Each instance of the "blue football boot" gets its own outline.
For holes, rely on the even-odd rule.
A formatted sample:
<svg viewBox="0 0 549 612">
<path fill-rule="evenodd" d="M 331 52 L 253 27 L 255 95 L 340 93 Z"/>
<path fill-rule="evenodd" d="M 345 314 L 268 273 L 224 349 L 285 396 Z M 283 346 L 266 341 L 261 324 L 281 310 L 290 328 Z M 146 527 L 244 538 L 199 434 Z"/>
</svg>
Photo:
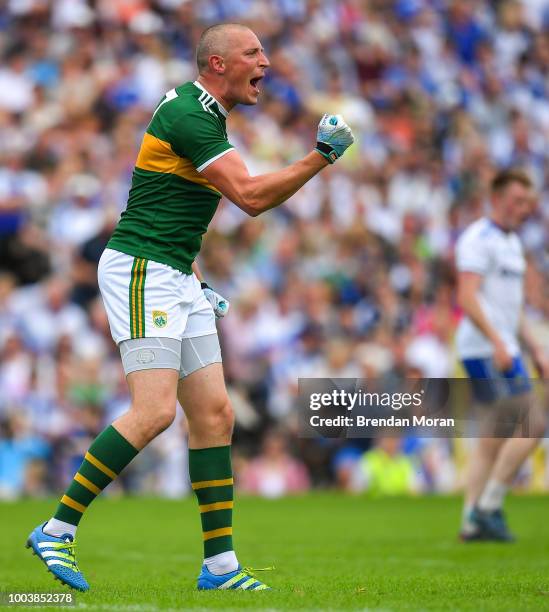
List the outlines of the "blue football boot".
<svg viewBox="0 0 549 612">
<path fill-rule="evenodd" d="M 479 541 L 513 542 L 516 539 L 508 529 L 503 511 L 499 509 L 492 511 L 481 510 L 475 506 L 468 517 L 468 521 L 471 525 L 472 529 L 460 533 L 461 540 L 466 542 Z"/>
<path fill-rule="evenodd" d="M 33 554 L 37 555 L 45 564 L 48 571 L 52 573 L 57 580 L 74 589 L 81 591 L 86 591 L 90 588 L 79 569 L 76 562 L 75 550 L 76 544 L 71 534 L 65 534 L 60 537 L 52 536 L 43 532 L 44 523 L 35 528 L 28 537 L 26 544 L 26 548 L 32 548 Z"/>
<path fill-rule="evenodd" d="M 215 589 L 224 590 L 228 589 L 235 590 L 271 590 L 268 586 L 256 578 L 252 570 L 248 568 L 242 568 L 240 565 L 235 571 L 220 575 L 211 574 L 206 565 L 203 565 L 201 573 L 198 578 L 198 582 L 197 586 L 198 590 L 210 590 Z M 265 568 L 254 571 L 264 571 L 271 568 Z"/>
<path fill-rule="evenodd" d="M 504 542 L 514 542 L 516 538 L 509 530 L 506 521 L 505 516 L 502 510 L 498 509 L 491 511 L 485 511 L 477 509 L 479 523 L 483 531 L 485 540 Z"/>
</svg>

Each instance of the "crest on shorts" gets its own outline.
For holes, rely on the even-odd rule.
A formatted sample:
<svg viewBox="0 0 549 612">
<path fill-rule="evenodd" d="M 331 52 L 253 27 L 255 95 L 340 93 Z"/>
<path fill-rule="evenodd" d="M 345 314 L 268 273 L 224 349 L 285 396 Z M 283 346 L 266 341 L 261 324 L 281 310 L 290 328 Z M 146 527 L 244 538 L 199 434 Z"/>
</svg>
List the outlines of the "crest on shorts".
<svg viewBox="0 0 549 612">
<path fill-rule="evenodd" d="M 167 312 L 162 311 L 158 310 L 153 310 L 152 315 L 154 326 L 158 328 L 162 328 L 167 325 L 168 317 Z"/>
</svg>

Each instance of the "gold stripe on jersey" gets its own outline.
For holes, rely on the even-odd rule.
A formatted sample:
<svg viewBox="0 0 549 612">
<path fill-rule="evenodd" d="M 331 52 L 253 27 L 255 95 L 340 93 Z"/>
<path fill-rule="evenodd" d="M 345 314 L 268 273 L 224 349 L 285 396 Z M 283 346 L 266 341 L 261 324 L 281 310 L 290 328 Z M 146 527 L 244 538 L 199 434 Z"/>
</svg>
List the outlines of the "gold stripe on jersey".
<svg viewBox="0 0 549 612">
<path fill-rule="evenodd" d="M 181 157 L 174 153 L 170 144 L 148 133 L 145 132 L 136 163 L 136 167 L 144 170 L 166 174 L 174 174 L 188 181 L 204 186 L 221 195 L 219 191 L 204 177 L 197 171 L 190 160 Z"/>
</svg>

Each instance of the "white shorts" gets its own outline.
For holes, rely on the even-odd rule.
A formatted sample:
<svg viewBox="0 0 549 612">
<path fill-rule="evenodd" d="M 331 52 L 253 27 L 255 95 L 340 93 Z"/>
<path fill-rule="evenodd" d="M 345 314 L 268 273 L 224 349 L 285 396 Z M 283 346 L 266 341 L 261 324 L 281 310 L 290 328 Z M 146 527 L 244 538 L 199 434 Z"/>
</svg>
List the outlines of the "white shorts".
<svg viewBox="0 0 549 612">
<path fill-rule="evenodd" d="M 213 308 L 207 300 L 201 288 L 200 282 L 194 274 L 187 275 L 167 265 L 150 260 L 134 257 L 112 249 L 105 249 L 100 259 L 98 267 L 98 283 L 106 310 L 113 339 L 117 344 L 128 339 L 152 337 L 165 337 L 177 339 L 190 338 L 217 333 Z"/>
</svg>

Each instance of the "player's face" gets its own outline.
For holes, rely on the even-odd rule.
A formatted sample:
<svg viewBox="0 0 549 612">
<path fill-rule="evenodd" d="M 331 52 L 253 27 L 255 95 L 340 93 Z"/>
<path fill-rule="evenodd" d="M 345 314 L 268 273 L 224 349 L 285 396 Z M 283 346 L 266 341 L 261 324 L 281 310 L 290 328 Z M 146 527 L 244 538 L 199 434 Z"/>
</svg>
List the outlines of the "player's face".
<svg viewBox="0 0 549 612">
<path fill-rule="evenodd" d="M 226 68 L 225 74 L 228 87 L 228 92 L 227 96 L 233 104 L 256 105 L 260 92 L 260 82 L 270 64 L 256 35 L 251 31 L 244 30 L 234 34 L 230 51 L 225 58 Z"/>
<path fill-rule="evenodd" d="M 521 183 L 515 182 L 508 185 L 497 198 L 497 203 L 502 219 L 509 230 L 515 230 L 519 228 L 533 212 L 533 203 L 535 200 L 531 189 Z"/>
</svg>

